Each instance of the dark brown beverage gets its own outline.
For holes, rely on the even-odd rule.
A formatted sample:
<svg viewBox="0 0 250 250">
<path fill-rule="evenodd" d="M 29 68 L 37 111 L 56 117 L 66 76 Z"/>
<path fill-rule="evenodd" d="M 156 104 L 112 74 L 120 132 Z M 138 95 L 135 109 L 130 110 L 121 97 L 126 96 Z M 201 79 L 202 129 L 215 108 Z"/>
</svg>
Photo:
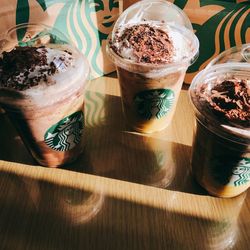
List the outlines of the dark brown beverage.
<svg viewBox="0 0 250 250">
<path fill-rule="evenodd" d="M 84 110 L 84 92 L 85 86 L 89 72 L 88 64 L 81 54 L 70 46 L 65 44 L 58 45 L 52 44 L 47 44 L 46 46 L 30 47 L 31 46 L 17 47 L 8 52 L 3 52 L 0 59 L 0 104 L 16 128 L 28 149 L 36 160 L 42 165 L 52 167 L 60 166 L 68 163 L 76 159 L 83 150 Z"/>
<path fill-rule="evenodd" d="M 199 44 L 198 40 L 194 34 L 190 22 L 183 12 L 176 6 L 165 1 L 160 0 L 152 1 L 147 0 L 138 2 L 130 7 L 119 17 L 109 38 L 109 42 L 107 46 L 107 50 L 110 57 L 116 65 L 120 85 L 123 110 L 128 125 L 136 131 L 146 133 L 150 133 L 162 130 L 168 126 L 172 119 L 187 68 L 191 64 L 198 54 Z M 166 13 L 171 13 L 171 15 L 166 15 Z"/>
<path fill-rule="evenodd" d="M 194 175 L 199 183 L 210 193 L 216 196 L 223 197 L 230 197 L 237 196 L 248 188 L 250 184 L 250 98 L 249 71 L 244 71 L 248 67 L 235 67 L 234 70 L 219 66 L 213 72 L 213 68 L 203 72 L 198 75 L 192 84 L 190 91 L 192 101 L 196 110 L 196 117 L 197 123 L 193 147 L 192 166 Z"/>
</svg>

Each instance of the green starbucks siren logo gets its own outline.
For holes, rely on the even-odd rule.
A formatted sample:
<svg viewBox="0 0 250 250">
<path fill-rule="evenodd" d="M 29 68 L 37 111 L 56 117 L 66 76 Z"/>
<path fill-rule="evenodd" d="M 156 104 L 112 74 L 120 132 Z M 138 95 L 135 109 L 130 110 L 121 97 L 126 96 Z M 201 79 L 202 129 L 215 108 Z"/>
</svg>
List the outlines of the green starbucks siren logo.
<svg viewBox="0 0 250 250">
<path fill-rule="evenodd" d="M 238 186 L 243 185 L 249 182 L 250 178 L 250 158 L 242 158 L 242 159 L 239 163 L 235 169 L 234 167 L 232 179 L 230 181 L 231 184 L 235 186 Z"/>
<path fill-rule="evenodd" d="M 149 120 L 155 118 L 159 119 L 167 114 L 168 112 L 171 108 L 173 104 L 174 100 L 174 93 L 172 90 L 168 89 L 155 89 L 151 90 L 147 90 L 139 93 L 134 97 L 134 102 L 138 115 L 144 119 Z"/>
<path fill-rule="evenodd" d="M 84 126 L 84 115 L 82 111 L 78 111 L 66 117 L 60 121 L 56 124 L 50 127 L 47 131 L 44 137 L 44 140 L 47 145 L 51 148 L 57 151 L 67 151 L 75 147 L 80 141 L 82 133 Z"/>
</svg>

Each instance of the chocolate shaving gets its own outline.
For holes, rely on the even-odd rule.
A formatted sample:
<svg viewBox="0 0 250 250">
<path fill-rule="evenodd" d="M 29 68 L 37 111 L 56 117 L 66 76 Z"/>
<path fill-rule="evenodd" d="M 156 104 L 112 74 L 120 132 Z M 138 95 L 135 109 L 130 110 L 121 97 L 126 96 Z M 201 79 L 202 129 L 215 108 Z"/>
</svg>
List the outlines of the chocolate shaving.
<svg viewBox="0 0 250 250">
<path fill-rule="evenodd" d="M 209 104 L 210 108 L 218 115 L 223 118 L 231 122 L 243 125 L 250 126 L 250 88 L 245 80 L 231 79 L 233 80 L 226 80 L 214 86 L 211 90 L 211 95 L 206 95 L 206 99 Z"/>
<path fill-rule="evenodd" d="M 122 42 L 122 47 L 128 48 L 132 48 L 134 57 L 136 58 L 136 63 L 145 63 L 158 64 L 169 63 L 173 61 L 174 50 L 173 43 L 170 38 L 168 34 L 164 31 L 158 28 L 150 26 L 149 24 L 142 24 L 138 25 L 135 25 L 131 27 L 125 29 L 122 35 L 120 36 L 116 32 L 114 44 L 117 42 Z M 111 47 L 117 54 L 121 54 L 120 53 L 121 48 L 118 49 L 111 41 Z"/>
<path fill-rule="evenodd" d="M 26 46 L 24 47 L 15 47 L 12 51 L 8 52 L 3 52 L 2 57 L 0 57 L 0 87 L 10 88 L 22 91 L 38 85 L 42 81 L 47 84 L 51 84 L 49 80 L 48 76 L 54 75 L 58 70 L 58 65 L 53 61 L 48 65 L 46 53 L 48 52 L 45 46 L 35 47 L 30 47 Z M 59 60 L 66 65 L 63 66 L 65 69 L 68 65 L 68 61 L 67 63 L 62 55 L 59 59 L 54 58 L 53 60 Z M 68 54 L 72 53 L 67 51 Z"/>
</svg>

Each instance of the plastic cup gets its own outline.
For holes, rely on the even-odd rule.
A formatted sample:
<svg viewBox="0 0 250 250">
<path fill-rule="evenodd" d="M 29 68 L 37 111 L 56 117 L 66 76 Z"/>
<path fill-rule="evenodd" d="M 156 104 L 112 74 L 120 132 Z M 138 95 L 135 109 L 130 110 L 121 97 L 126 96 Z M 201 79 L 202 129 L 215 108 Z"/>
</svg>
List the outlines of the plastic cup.
<svg viewBox="0 0 250 250">
<path fill-rule="evenodd" d="M 123 112 L 130 127 L 139 132 L 150 133 L 162 130 L 168 126 L 172 119 L 187 68 L 194 62 L 198 55 L 199 42 L 193 31 L 192 26 L 188 18 L 183 11 L 173 4 L 163 0 L 157 0 L 153 1 L 145 0 L 137 3 L 131 6 L 125 11 L 121 15 L 118 19 L 109 37 L 109 41 L 107 47 L 107 52 L 116 66 L 120 85 Z M 120 27 L 133 24 L 139 24 L 143 22 L 153 22 L 158 25 L 164 30 L 164 25 L 168 25 L 169 27 L 182 35 L 182 39 L 186 41 L 189 45 L 188 55 L 178 60 L 171 63 L 161 64 L 141 63 L 137 63 L 119 56 L 112 48 L 112 44 L 116 34 Z"/>
<path fill-rule="evenodd" d="M 241 57 L 239 54 L 243 51 L 242 48 L 234 48 L 225 52 L 213 61 L 207 68 L 199 73 L 193 80 L 189 90 L 190 98 L 194 108 L 196 119 L 196 129 L 194 137 L 192 160 L 192 167 L 193 173 L 198 183 L 202 186 L 211 194 L 220 197 L 233 197 L 238 195 L 245 191 L 250 185 L 250 127 L 242 126 L 219 119 L 211 110 L 205 107 L 200 97 L 201 88 L 210 91 L 216 81 L 223 82 L 221 81 L 231 79 L 234 77 L 241 79 L 250 79 L 250 63 L 243 58 L 244 52 Z M 232 58 L 235 58 L 236 53 L 239 59 L 231 61 Z"/>
<path fill-rule="evenodd" d="M 36 161 L 42 165 L 50 167 L 57 167 L 71 162 L 76 159 L 83 150 L 84 144 L 83 132 L 84 130 L 84 91 L 88 80 L 89 70 L 89 66 L 87 61 L 83 55 L 58 31 L 47 26 L 36 24 L 24 24 L 13 28 L 7 32 L 0 52 L 11 51 L 15 46 L 36 47 L 44 46 L 69 51 L 76 58 L 74 67 L 69 67 L 61 75 L 57 73 L 56 84 L 46 84 L 43 83 L 25 90 L 18 90 L 0 86 L 0 104 L 19 133 L 24 143 Z M 54 64 L 57 70 L 65 66 L 55 60 Z M 17 34 L 23 34 L 22 38 L 17 38 Z"/>
</svg>

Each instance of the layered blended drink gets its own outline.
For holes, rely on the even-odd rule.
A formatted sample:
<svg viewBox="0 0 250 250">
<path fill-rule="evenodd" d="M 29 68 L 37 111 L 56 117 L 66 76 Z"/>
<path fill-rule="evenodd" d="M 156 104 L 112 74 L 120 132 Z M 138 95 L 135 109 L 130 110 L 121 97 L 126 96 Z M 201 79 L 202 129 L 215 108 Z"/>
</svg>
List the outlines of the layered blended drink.
<svg viewBox="0 0 250 250">
<path fill-rule="evenodd" d="M 175 6 L 165 1 L 149 1 L 145 0 L 133 5 L 124 12 L 118 20 L 110 37 L 108 47 L 108 53 L 116 65 L 120 86 L 124 114 L 129 125 L 135 130 L 140 132 L 149 133 L 161 130 L 168 126 L 171 121 L 182 85 L 187 68 L 197 55 L 199 44 L 197 39 L 193 33 L 191 25 L 189 21 L 183 12 Z M 167 16 L 162 11 L 171 12 L 173 20 L 164 18 Z M 162 10 L 157 14 L 157 10 Z"/>
<path fill-rule="evenodd" d="M 0 104 L 4 109 L 19 133 L 25 144 L 35 159 L 41 164 L 45 166 L 56 167 L 70 162 L 76 159 L 83 149 L 84 113 L 84 91 L 89 72 L 89 67 L 85 58 L 73 46 L 66 44 L 56 44 L 48 43 L 44 45 L 34 46 L 16 46 L 10 50 L 2 53 L 0 57 Z"/>
<path fill-rule="evenodd" d="M 250 185 L 250 73 L 250 64 L 245 64 L 241 63 L 232 65 L 228 64 L 216 65 L 200 73 L 194 80 L 191 86 L 190 91 L 191 98 L 195 108 L 197 125 L 196 131 L 194 139 L 192 163 L 193 172 L 198 182 L 211 194 L 221 197 L 232 197 L 238 195 L 247 189 Z"/>
</svg>

